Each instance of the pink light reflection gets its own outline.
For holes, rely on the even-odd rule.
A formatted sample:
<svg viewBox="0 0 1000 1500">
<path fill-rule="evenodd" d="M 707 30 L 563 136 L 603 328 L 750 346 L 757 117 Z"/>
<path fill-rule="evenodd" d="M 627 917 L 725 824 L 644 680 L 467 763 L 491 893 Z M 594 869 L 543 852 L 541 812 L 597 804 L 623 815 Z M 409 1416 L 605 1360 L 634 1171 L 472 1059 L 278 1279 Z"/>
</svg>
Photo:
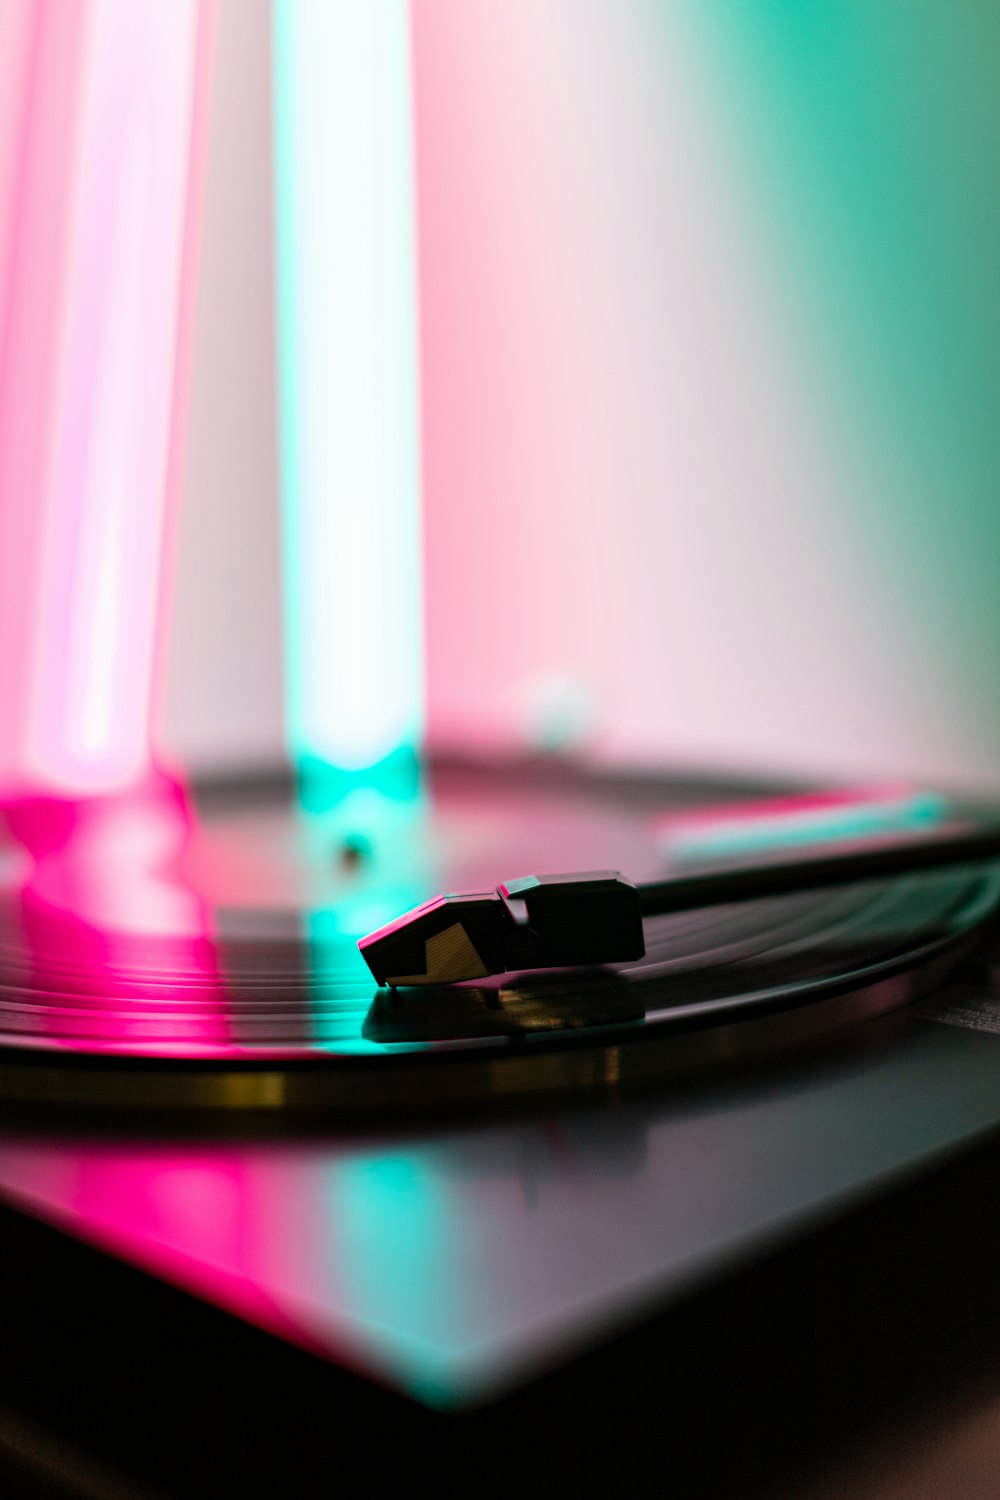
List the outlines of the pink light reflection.
<svg viewBox="0 0 1000 1500">
<path fill-rule="evenodd" d="M 131 1044 L 166 1055 L 229 1052 L 230 1027 L 208 910 L 202 900 L 177 877 L 176 868 L 193 827 L 193 813 L 182 788 L 164 781 L 126 797 L 76 800 L 40 799 L 8 804 L 1 812 L 12 850 L 21 854 L 26 869 L 8 878 L 0 907 L 0 941 L 4 950 L 4 989 L 0 994 L 4 1030 L 12 1034 L 22 1029 L 36 1042 L 100 1053 Z"/>
<path fill-rule="evenodd" d="M 157 1144 L 142 1147 L 83 1141 L 53 1145 L 38 1141 L 6 1145 L 0 1153 L 3 1194 L 32 1213 L 296 1345 L 433 1401 L 448 1389 L 441 1376 L 455 1347 L 461 1348 L 470 1311 L 475 1317 L 478 1298 L 463 1291 L 456 1264 L 468 1275 L 461 1239 L 452 1241 L 451 1188 L 426 1167 L 424 1152 L 361 1145 Z M 500 1184 L 501 1199 L 524 1212 L 515 1184 Z M 488 1275 L 482 1277 L 487 1310 L 490 1304 Z"/>
<path fill-rule="evenodd" d="M 297 1312 L 294 1301 L 276 1293 L 265 1270 L 267 1238 L 261 1224 L 270 1220 L 287 1232 L 290 1214 L 309 1205 L 303 1192 L 261 1173 L 237 1151 L 164 1148 L 130 1155 L 85 1145 L 52 1153 L 36 1147 L 3 1151 L 4 1191 L 44 1218 L 68 1228 L 90 1242 L 301 1347 L 330 1357 L 331 1345 L 316 1334 L 314 1311 Z M 311 1242 L 303 1224 L 302 1244 Z"/>
</svg>

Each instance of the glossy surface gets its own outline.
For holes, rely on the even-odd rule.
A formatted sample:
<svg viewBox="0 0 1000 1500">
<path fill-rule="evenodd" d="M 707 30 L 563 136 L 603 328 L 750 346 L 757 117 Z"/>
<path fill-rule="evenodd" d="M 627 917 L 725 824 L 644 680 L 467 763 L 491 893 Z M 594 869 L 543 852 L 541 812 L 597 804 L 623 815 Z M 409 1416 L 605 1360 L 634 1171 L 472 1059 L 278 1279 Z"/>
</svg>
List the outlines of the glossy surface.
<svg viewBox="0 0 1000 1500">
<path fill-rule="evenodd" d="M 961 871 L 646 918 L 644 958 L 617 964 L 499 975 L 459 986 L 378 991 L 356 947 L 356 925 L 409 890 L 409 904 L 440 885 L 481 884 L 529 859 L 542 871 L 579 855 L 583 868 L 618 856 L 625 867 L 647 873 L 655 861 L 649 818 L 677 793 L 667 784 L 631 787 L 566 771 L 555 785 L 531 787 L 531 776 L 440 774 L 420 803 L 380 803 L 367 813 L 368 845 L 358 849 L 356 797 L 322 817 L 297 811 L 280 783 L 245 796 L 223 786 L 195 798 L 168 784 L 107 802 L 28 804 L 8 809 L 8 878 L 0 897 L 0 1096 L 15 1100 L 168 1109 L 326 1109 L 378 1118 L 379 1110 L 481 1103 L 523 1094 L 649 1084 L 667 1072 L 731 1056 L 759 1055 L 901 1005 L 943 974 L 997 899 L 990 877 Z"/>
<path fill-rule="evenodd" d="M 8 1133 L 0 1151 L 0 1192 L 9 1200 L 253 1322 L 432 1404 L 448 1405 L 485 1397 L 600 1340 L 704 1279 L 890 1180 L 1000 1122 L 1000 1041 L 917 1021 L 911 1034 L 858 1060 L 784 1077 L 584 1113 L 559 1113 L 479 1129 L 263 1142 L 41 1138 Z"/>
<path fill-rule="evenodd" d="M 527 867 L 622 865 L 643 878 L 656 868 L 647 829 L 667 801 L 719 800 L 719 789 L 589 781 L 564 772 L 503 776 L 456 769 L 435 774 L 423 823 L 383 831 L 363 858 L 344 859 L 335 819 L 302 819 L 281 790 L 220 788 L 193 800 L 168 787 L 139 801 L 9 808 L 2 875 L 20 903 L 20 968 L 8 968 L 5 1002 L 41 980 L 73 996 L 49 1040 L 79 1043 L 81 1017 L 92 1050 L 153 1052 L 171 1072 L 130 1072 L 108 1059 L 103 1078 L 131 1077 L 134 1108 L 109 1121 L 83 1112 L 0 1114 L 0 1193 L 12 1203 L 278 1334 L 435 1406 L 485 1399 L 603 1338 L 729 1265 L 1000 1122 L 999 1041 L 901 1013 L 845 1030 L 844 983 L 805 1006 L 790 1004 L 788 978 L 819 979 L 858 957 L 890 956 L 889 978 L 846 992 L 857 1017 L 887 983 L 898 1006 L 898 947 L 923 921 L 936 933 L 966 901 L 965 879 L 837 897 L 841 923 L 825 908 L 827 942 L 816 945 L 815 908 L 805 901 L 740 909 L 721 929 L 702 912 L 662 929 L 653 945 L 651 984 L 674 986 L 663 1015 L 709 1009 L 684 1035 L 700 1042 L 699 1072 L 669 1071 L 659 1094 L 585 1109 L 572 1096 L 574 1057 L 609 1101 L 633 1058 L 656 1056 L 650 1042 L 626 1047 L 622 1034 L 647 1024 L 643 984 L 623 986 L 639 1010 L 621 1015 L 622 980 L 564 974 L 558 984 L 494 992 L 465 987 L 466 1009 L 376 1011 L 371 990 L 337 978 L 337 964 L 376 905 L 479 879 L 520 852 Z M 309 1048 L 321 1078 L 337 1065 L 450 1054 L 449 1026 L 489 1056 L 555 1059 L 545 1100 L 506 1118 L 496 1110 L 518 1071 L 493 1070 L 493 1118 L 390 1124 L 376 1096 L 361 1128 L 312 1115 L 307 1131 L 273 1098 L 253 1096 L 292 1072 L 216 1070 L 228 1108 L 224 1134 L 194 1112 L 151 1126 L 142 1115 L 154 1079 L 190 1077 L 197 1059 L 237 1059 L 269 1046 L 276 1002 L 283 1048 Z M 789 1018 L 831 1015 L 842 1029 L 823 1044 L 732 1071 L 745 1023 L 733 1014 L 732 972 L 745 981 L 740 1000 L 787 1041 Z M 960 984 L 986 998 L 990 983 L 982 962 Z M 71 943 L 30 950 L 52 921 Z M 580 1050 L 588 1025 L 620 1041 Z M 9 1082 L 20 1066 L 8 1047 L 2 1077 Z M 705 1024 L 717 1002 L 726 1007 L 726 1025 Z"/>
</svg>

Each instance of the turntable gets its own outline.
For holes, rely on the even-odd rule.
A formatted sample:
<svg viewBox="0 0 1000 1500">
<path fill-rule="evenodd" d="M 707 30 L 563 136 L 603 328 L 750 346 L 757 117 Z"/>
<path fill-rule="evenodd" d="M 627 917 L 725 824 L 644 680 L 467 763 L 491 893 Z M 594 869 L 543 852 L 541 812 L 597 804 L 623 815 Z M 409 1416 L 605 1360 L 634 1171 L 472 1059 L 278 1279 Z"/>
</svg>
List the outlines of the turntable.
<svg viewBox="0 0 1000 1500">
<path fill-rule="evenodd" d="M 951 1453 L 944 1490 L 969 1473 L 966 1417 L 997 1448 L 1000 1075 L 997 833 L 977 839 L 978 814 L 922 787 L 997 787 L 995 495 L 989 279 L 979 192 L 995 93 L 976 28 L 909 18 L 828 32 L 763 15 L 720 26 L 687 7 L 178 0 L 0 5 L 0 1327 L 0 1473 L 5 1495 L 164 1500 L 432 1491 L 447 1495 L 863 1496 L 843 1466 L 864 1453 L 881 1500 L 925 1443 Z M 803 766 L 802 783 L 678 774 L 685 753 L 699 765 Z M 778 155 L 747 171 L 765 136 L 778 142 L 811 224 L 783 223 Z M 816 777 L 905 765 L 920 785 L 817 788 Z M 163 768 L 250 765 L 258 754 L 291 768 L 193 782 Z M 668 759 L 670 776 L 599 769 L 598 754 Z M 775 117 L 763 132 L 741 94 L 752 74 Z M 899 143 L 922 142 L 932 121 L 927 190 Z M 445 757 L 447 745 L 512 752 L 504 763 Z M 919 131 L 898 129 L 906 87 L 919 105 Z"/>
<path fill-rule="evenodd" d="M 503 870 L 624 868 L 638 880 L 731 868 L 734 856 L 703 836 L 733 821 L 772 840 L 789 807 L 827 820 L 838 798 L 595 772 L 542 762 L 503 767 L 432 763 L 419 801 L 367 809 L 362 842 L 356 807 L 305 816 L 282 776 L 65 806 L 27 804 L 9 814 L 4 884 L 0 1190 L 23 1217 L 5 1217 L 11 1267 L 4 1303 L 13 1347 L 4 1397 L 15 1414 L 2 1442 L 29 1465 L 47 1452 L 52 1485 L 130 1484 L 141 1494 L 235 1494 L 259 1486 L 319 1493 L 332 1455 L 346 1481 L 402 1480 L 415 1462 L 434 1465 L 445 1493 L 474 1467 L 478 1488 L 499 1495 L 528 1457 L 540 1484 L 625 1476 L 638 1491 L 672 1476 L 679 1493 L 752 1493 L 752 1472 L 766 1489 L 886 1413 L 927 1398 L 984 1293 L 962 1270 L 998 1232 L 979 1182 L 996 1158 L 1000 1008 L 990 956 L 998 880 L 987 862 L 646 918 L 646 957 L 605 966 L 516 973 L 427 988 L 378 989 L 358 952 L 357 937 L 439 889 L 481 889 Z M 721 1395 L 740 1450 L 708 1438 Z M 859 847 L 885 847 L 886 831 L 867 829 Z M 910 1297 L 921 1299 L 923 1336 L 915 1338 Z M 882 805 L 844 795 L 839 810 Z M 583 1423 L 594 1444 L 569 1441 Z"/>
</svg>

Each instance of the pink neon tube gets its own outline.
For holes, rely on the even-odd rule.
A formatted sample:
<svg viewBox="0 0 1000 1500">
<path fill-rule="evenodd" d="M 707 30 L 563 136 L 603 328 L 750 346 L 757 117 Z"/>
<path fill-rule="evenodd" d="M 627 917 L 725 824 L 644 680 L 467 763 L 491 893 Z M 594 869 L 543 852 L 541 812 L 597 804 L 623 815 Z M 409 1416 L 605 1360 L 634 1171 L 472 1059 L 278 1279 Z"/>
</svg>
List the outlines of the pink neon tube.
<svg viewBox="0 0 1000 1500">
<path fill-rule="evenodd" d="M 150 732 L 165 595 L 162 585 L 180 474 L 213 10 L 212 0 L 172 0 L 169 5 L 135 5 L 132 0 L 87 0 L 69 6 L 49 0 L 15 0 L 0 12 L 0 795 L 7 798 L 41 790 L 78 794 L 109 791 L 142 780 L 151 768 Z"/>
</svg>

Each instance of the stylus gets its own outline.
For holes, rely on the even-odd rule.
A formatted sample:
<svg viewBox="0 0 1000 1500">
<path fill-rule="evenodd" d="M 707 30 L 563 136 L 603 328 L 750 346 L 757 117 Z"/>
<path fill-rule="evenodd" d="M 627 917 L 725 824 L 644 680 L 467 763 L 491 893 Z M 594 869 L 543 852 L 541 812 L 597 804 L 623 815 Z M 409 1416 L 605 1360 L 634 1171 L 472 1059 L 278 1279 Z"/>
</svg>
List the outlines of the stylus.
<svg viewBox="0 0 1000 1500">
<path fill-rule="evenodd" d="M 486 891 L 443 894 L 363 938 L 358 946 L 377 982 L 393 986 L 446 984 L 510 971 L 623 962 L 644 956 L 643 918 L 930 871 L 1000 859 L 1000 822 L 954 833 L 801 859 L 773 861 L 635 885 L 614 870 L 521 877 Z"/>
</svg>

